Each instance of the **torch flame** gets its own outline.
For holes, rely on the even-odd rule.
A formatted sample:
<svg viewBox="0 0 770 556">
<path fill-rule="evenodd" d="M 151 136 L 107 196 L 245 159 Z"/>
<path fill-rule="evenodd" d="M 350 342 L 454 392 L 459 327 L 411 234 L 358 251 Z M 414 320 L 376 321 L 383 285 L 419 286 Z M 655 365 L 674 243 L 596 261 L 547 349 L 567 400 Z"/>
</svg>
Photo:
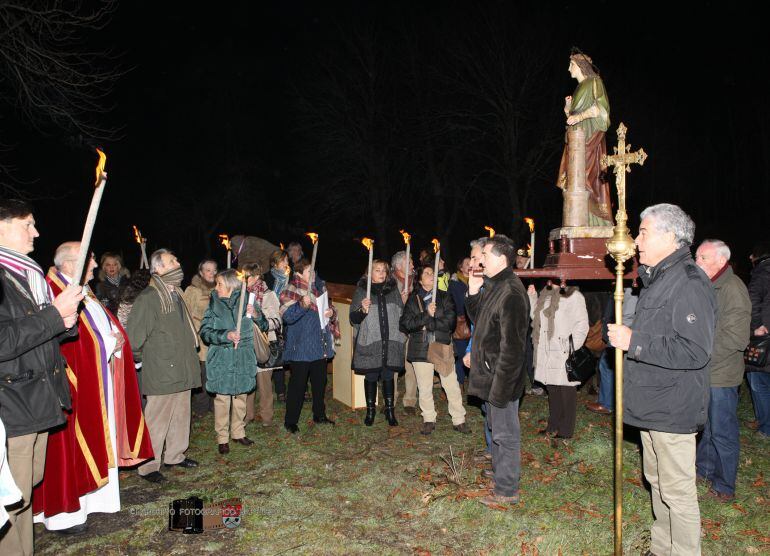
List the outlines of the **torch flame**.
<svg viewBox="0 0 770 556">
<path fill-rule="evenodd" d="M 533 219 L 528 217 L 525 217 L 524 220 L 528 225 L 529 227 L 530 233 L 534 232 L 534 227 L 535 223 Z"/>
<path fill-rule="evenodd" d="M 281 241 L 279 244 L 281 252 L 285 250 L 284 245 Z"/>
<path fill-rule="evenodd" d="M 219 237 L 221 241 L 221 243 L 229 252 L 231 249 L 231 244 L 229 236 L 226 234 L 219 234 L 218 238 Z"/>
<path fill-rule="evenodd" d="M 401 228 L 400 232 L 403 237 L 404 242 L 407 246 L 410 243 L 411 235 L 404 230 L 402 229 Z"/>
<path fill-rule="evenodd" d="M 141 245 L 143 239 L 140 232 L 137 227 L 133 224 L 133 228 L 136 242 Z"/>
<path fill-rule="evenodd" d="M 239 281 L 243 281 L 244 280 L 246 276 L 246 273 L 247 272 L 238 270 L 236 273 L 237 278 Z"/>
<path fill-rule="evenodd" d="M 434 238 L 432 240 L 434 253 L 436 253 L 439 251 L 440 247 L 440 243 L 438 239 Z"/>
<path fill-rule="evenodd" d="M 361 241 L 362 244 L 369 250 L 373 249 L 374 243 L 374 242 L 371 238 L 364 237 Z"/>
<path fill-rule="evenodd" d="M 316 233 L 311 233 L 305 233 L 305 235 L 309 237 L 311 239 L 313 246 L 318 240 L 318 234 Z"/>
<path fill-rule="evenodd" d="M 97 148 L 96 150 L 99 156 L 99 161 L 96 167 L 95 173 L 96 175 L 95 186 L 98 186 L 103 175 L 106 163 L 106 156 L 104 152 Z"/>
<path fill-rule="evenodd" d="M 496 232 L 495 231 L 492 227 L 488 226 L 484 226 L 484 229 L 488 231 L 489 232 L 489 236 L 490 238 L 494 237 Z"/>
</svg>

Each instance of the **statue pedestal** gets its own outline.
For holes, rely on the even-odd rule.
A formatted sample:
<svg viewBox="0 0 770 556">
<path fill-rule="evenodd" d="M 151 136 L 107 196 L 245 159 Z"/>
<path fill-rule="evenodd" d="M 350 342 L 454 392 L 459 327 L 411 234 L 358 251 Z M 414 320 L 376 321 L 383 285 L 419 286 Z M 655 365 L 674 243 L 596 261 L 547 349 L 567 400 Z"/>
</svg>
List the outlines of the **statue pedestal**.
<svg viewBox="0 0 770 556">
<path fill-rule="evenodd" d="M 555 228 L 549 235 L 549 250 L 543 268 L 527 270 L 514 270 L 520 278 L 541 278 L 558 279 L 563 285 L 568 280 L 588 280 L 605 279 L 610 280 L 615 278 L 615 263 L 608 253 L 606 243 L 613 235 L 613 227 L 609 226 L 596 227 L 584 226 Z M 633 264 L 629 262 L 626 274 L 627 278 L 632 279 L 636 277 L 636 264 L 634 260 Z"/>
</svg>

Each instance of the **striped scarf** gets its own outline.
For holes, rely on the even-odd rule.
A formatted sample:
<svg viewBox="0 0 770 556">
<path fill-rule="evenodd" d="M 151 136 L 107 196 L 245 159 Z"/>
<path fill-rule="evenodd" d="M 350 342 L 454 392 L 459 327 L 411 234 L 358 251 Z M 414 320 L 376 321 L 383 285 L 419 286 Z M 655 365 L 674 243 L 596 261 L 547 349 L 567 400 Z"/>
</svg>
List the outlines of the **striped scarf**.
<svg viewBox="0 0 770 556">
<path fill-rule="evenodd" d="M 45 276 L 40 266 L 32 259 L 27 256 L 13 250 L 0 246 L 0 266 L 22 278 L 27 284 L 35 302 L 40 310 L 51 303 L 53 299 L 53 294 L 51 288 L 45 280 Z"/>
<path fill-rule="evenodd" d="M 170 271 L 162 276 L 155 273 L 151 274 L 151 278 L 149 287 L 155 290 L 159 297 L 161 306 L 161 311 L 165 314 L 169 314 L 175 310 L 179 310 L 183 313 L 182 318 L 186 321 L 192 332 L 195 339 L 195 347 L 199 348 L 198 334 L 185 303 L 181 301 L 177 291 L 176 296 L 179 302 L 174 299 L 167 286 L 167 282 L 174 282 L 168 284 L 177 287 L 181 280 L 182 270 L 180 268 Z"/>
</svg>

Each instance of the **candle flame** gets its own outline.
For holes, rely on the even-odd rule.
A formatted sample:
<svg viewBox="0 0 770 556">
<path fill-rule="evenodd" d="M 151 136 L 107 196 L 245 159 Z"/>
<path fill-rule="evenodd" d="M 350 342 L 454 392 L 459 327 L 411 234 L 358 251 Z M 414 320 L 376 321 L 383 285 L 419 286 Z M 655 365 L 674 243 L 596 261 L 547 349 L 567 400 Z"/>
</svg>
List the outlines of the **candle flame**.
<svg viewBox="0 0 770 556">
<path fill-rule="evenodd" d="M 411 239 L 411 235 L 404 230 L 402 229 L 401 228 L 400 232 L 403 238 L 405 244 L 407 245 L 409 244 Z"/>
<path fill-rule="evenodd" d="M 364 237 L 361 241 L 361 242 L 367 249 L 368 250 L 372 250 L 374 245 L 374 241 L 370 238 Z"/>
<path fill-rule="evenodd" d="M 96 167 L 95 173 L 96 175 L 95 186 L 98 186 L 103 175 L 106 163 L 106 154 L 98 148 L 96 150 L 99 156 L 99 161 Z"/>
<path fill-rule="evenodd" d="M 528 225 L 529 227 L 530 233 L 534 232 L 534 229 L 535 223 L 533 219 L 528 217 L 525 217 L 524 220 Z"/>
<path fill-rule="evenodd" d="M 309 232 L 304 234 L 309 237 L 311 240 L 313 245 L 315 245 L 318 240 L 318 234 L 316 233 Z"/>
<path fill-rule="evenodd" d="M 494 237 L 496 232 L 495 231 L 492 227 L 488 226 L 484 226 L 484 229 L 488 231 L 489 232 L 489 236 L 490 238 Z"/>
<path fill-rule="evenodd" d="M 218 238 L 219 237 L 221 241 L 221 243 L 229 252 L 231 249 L 231 244 L 229 236 L 226 234 L 219 234 Z"/>
<path fill-rule="evenodd" d="M 431 241 L 433 245 L 434 254 L 435 253 L 437 253 L 440 249 L 440 243 L 438 239 L 434 238 Z"/>
<path fill-rule="evenodd" d="M 134 234 L 136 242 L 139 244 L 141 244 L 143 240 L 141 233 L 135 225 L 133 225 Z"/>
<path fill-rule="evenodd" d="M 279 244 L 281 252 L 285 250 L 284 245 L 281 241 Z"/>
</svg>

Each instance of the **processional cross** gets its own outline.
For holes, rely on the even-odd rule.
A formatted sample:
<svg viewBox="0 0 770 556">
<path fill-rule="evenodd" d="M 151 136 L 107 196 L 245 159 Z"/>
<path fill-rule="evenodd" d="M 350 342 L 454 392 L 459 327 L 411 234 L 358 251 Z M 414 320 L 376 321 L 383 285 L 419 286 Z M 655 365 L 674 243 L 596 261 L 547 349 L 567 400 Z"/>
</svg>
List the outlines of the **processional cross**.
<svg viewBox="0 0 770 556">
<path fill-rule="evenodd" d="M 627 129 L 622 122 L 617 129 L 618 144 L 614 149 L 615 155 L 603 155 L 600 162 L 603 168 L 614 167 L 618 197 L 618 207 L 613 237 L 607 241 L 607 247 L 610 254 L 616 262 L 616 280 L 614 296 L 615 306 L 615 324 L 622 324 L 622 306 L 624 294 L 623 285 L 624 263 L 635 255 L 635 245 L 629 234 L 626 209 L 626 174 L 630 172 L 632 164 L 643 165 L 647 157 L 643 149 L 631 153 L 631 146 L 625 143 Z M 614 501 L 615 505 L 614 526 L 614 555 L 622 556 L 622 541 L 623 455 L 622 451 L 623 439 L 623 351 L 619 348 L 615 348 L 615 417 L 614 430 L 615 434 L 614 471 Z"/>
</svg>

